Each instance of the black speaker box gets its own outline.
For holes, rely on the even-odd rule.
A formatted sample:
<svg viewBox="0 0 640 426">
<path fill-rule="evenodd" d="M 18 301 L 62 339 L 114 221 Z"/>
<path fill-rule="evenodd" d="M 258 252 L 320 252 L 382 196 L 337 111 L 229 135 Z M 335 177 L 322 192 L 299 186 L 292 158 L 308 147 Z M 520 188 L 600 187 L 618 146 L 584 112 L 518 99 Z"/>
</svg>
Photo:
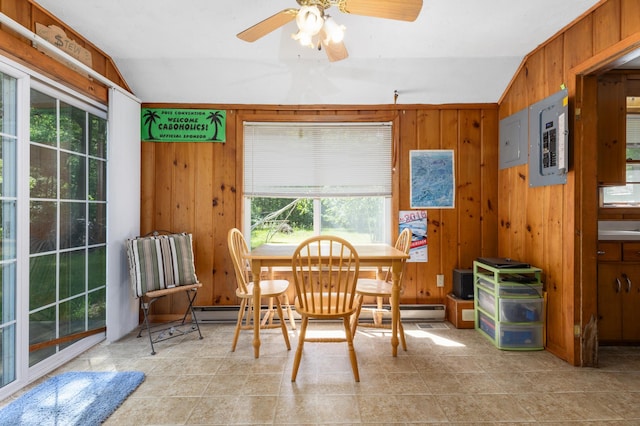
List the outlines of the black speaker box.
<svg viewBox="0 0 640 426">
<path fill-rule="evenodd" d="M 467 269 L 453 269 L 453 294 L 459 298 L 465 300 L 474 300 L 473 270 Z"/>
</svg>

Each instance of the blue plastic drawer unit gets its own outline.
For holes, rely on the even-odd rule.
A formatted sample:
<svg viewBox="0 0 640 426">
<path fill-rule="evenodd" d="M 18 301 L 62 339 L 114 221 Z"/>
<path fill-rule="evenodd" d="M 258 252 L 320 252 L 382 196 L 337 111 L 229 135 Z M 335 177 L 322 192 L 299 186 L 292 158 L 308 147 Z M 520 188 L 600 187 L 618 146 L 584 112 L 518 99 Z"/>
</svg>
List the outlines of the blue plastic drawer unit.
<svg viewBox="0 0 640 426">
<path fill-rule="evenodd" d="M 542 324 L 520 325 L 508 325 L 500 322 L 498 336 L 498 347 L 505 349 L 520 349 L 518 350 L 530 349 L 534 350 L 543 349 L 543 333 Z"/>
<path fill-rule="evenodd" d="M 496 326 L 495 322 L 492 317 L 486 315 L 481 312 L 477 312 L 478 325 L 479 329 L 483 331 L 486 335 L 492 339 L 495 339 L 496 334 L 495 333 Z"/>
<path fill-rule="evenodd" d="M 485 314 L 480 311 L 477 311 L 478 330 L 493 342 L 498 348 L 506 350 L 537 350 L 543 348 L 543 331 L 541 323 L 521 324 L 514 324 L 496 321 L 492 317 Z"/>
<path fill-rule="evenodd" d="M 474 293 L 475 323 L 476 329 L 483 335 L 493 342 L 497 348 L 505 350 L 537 350 L 544 349 L 544 309 L 543 286 L 541 280 L 541 270 L 533 267 L 522 267 L 501 269 L 476 261 L 474 265 Z"/>
<path fill-rule="evenodd" d="M 477 300 L 477 304 L 483 311 L 492 316 L 494 316 L 496 312 L 496 299 L 493 293 L 488 292 L 482 288 L 478 288 L 476 291 L 476 295 L 475 299 Z"/>
<path fill-rule="evenodd" d="M 498 299 L 499 310 L 499 320 L 503 322 L 521 323 L 530 322 L 538 322 L 543 320 L 543 298 L 537 298 L 528 299 L 522 298 L 505 298 L 503 297 Z"/>
</svg>

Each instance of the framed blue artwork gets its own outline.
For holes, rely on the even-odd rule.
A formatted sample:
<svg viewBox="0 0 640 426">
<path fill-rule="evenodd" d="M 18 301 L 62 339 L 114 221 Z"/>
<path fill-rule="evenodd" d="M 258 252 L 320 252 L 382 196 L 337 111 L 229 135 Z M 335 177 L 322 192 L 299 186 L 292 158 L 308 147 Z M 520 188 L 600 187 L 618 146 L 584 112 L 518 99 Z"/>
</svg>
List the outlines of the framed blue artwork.
<svg viewBox="0 0 640 426">
<path fill-rule="evenodd" d="M 455 185 L 454 162 L 454 150 L 410 150 L 410 208 L 455 208 Z"/>
</svg>

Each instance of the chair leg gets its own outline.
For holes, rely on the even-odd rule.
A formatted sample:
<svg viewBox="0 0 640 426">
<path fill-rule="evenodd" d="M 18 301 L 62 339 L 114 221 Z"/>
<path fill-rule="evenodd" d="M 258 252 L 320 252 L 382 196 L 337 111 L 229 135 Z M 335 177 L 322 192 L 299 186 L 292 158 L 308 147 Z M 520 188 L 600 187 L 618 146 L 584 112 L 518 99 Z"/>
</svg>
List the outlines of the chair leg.
<svg viewBox="0 0 640 426">
<path fill-rule="evenodd" d="M 151 305 L 156 299 L 152 299 L 148 302 L 144 302 L 143 298 L 140 298 L 140 306 L 143 311 L 144 321 L 144 326 L 147 330 L 151 348 L 151 356 L 156 354 L 153 343 L 153 339 L 151 333 L 151 328 L 148 316 L 148 312 Z M 138 337 L 140 337 L 143 329 L 142 327 L 139 332 Z"/>
<path fill-rule="evenodd" d="M 402 347 L 404 351 L 407 351 L 407 347 L 405 335 L 403 325 L 401 320 L 399 317 L 398 322 L 398 331 L 400 335 L 400 339 Z"/>
<path fill-rule="evenodd" d="M 273 301 L 273 297 L 269 298 L 268 306 L 266 310 L 265 314 L 261 323 L 261 327 L 271 326 L 272 324 L 273 317 L 274 313 Z"/>
<path fill-rule="evenodd" d="M 246 299 L 247 312 L 245 318 L 244 316 L 245 326 L 247 327 L 251 327 L 254 316 L 253 313 L 254 306 L 252 297 L 248 299 Z"/>
<path fill-rule="evenodd" d="M 382 325 L 383 315 L 383 298 L 381 297 L 377 297 L 377 308 L 373 313 L 373 317 L 374 323 L 377 327 Z"/>
<path fill-rule="evenodd" d="M 349 321 L 349 317 L 344 316 L 343 319 L 343 323 L 344 325 L 346 338 L 348 346 L 349 353 L 351 364 L 354 376 L 356 382 L 360 382 L 356 355 L 353 343 L 353 337 L 351 333 L 351 329 Z"/>
<path fill-rule="evenodd" d="M 288 296 L 285 292 L 283 295 L 283 301 L 286 306 L 287 314 L 288 317 L 291 325 L 292 330 L 296 330 L 296 326 L 295 319 L 293 315 L 293 311 L 292 311 Z"/>
<path fill-rule="evenodd" d="M 352 316 L 351 321 L 351 333 L 354 339 L 356 334 L 360 315 L 364 299 L 364 296 L 358 294 L 356 297 L 360 298 L 359 299 L 357 303 L 357 309 L 354 315 Z"/>
<path fill-rule="evenodd" d="M 242 299 L 241 301 L 240 308 L 238 312 L 237 324 L 236 325 L 233 339 L 231 351 L 234 352 L 235 350 L 239 335 L 242 325 L 243 318 L 245 313 L 247 303 L 247 299 Z"/>
<path fill-rule="evenodd" d="M 292 372 L 291 381 L 295 382 L 297 374 L 301 359 L 306 333 L 308 322 L 308 317 L 303 315 L 302 318 L 300 332 L 298 339 L 298 345 L 295 356 L 294 361 Z"/>
<path fill-rule="evenodd" d="M 189 304 L 182 321 L 183 326 L 184 325 L 188 311 L 191 313 L 192 323 L 194 323 L 199 335 L 199 340 L 203 339 L 197 318 L 195 312 L 193 308 L 193 304 L 197 295 L 197 290 L 193 290 L 186 293 Z M 193 331 L 193 324 L 192 329 Z"/>
<path fill-rule="evenodd" d="M 279 297 L 275 298 L 277 312 L 279 317 L 279 321 L 280 321 L 282 331 L 287 348 L 289 351 L 291 348 L 288 333 L 285 320 L 284 319 L 283 312 L 281 304 Z"/>
</svg>

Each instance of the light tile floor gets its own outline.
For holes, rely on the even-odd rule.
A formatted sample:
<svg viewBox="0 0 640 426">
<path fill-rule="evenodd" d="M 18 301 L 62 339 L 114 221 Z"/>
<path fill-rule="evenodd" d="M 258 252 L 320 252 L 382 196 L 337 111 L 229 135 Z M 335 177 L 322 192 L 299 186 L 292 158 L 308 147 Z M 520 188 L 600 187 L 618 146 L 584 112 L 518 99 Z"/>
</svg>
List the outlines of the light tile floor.
<svg viewBox="0 0 640 426">
<path fill-rule="evenodd" d="M 148 340 L 133 333 L 117 342 L 100 344 L 51 374 L 79 370 L 112 371 L 138 370 L 146 373 L 146 380 L 107 421 L 106 425 L 316 424 L 413 424 L 487 424 L 610 425 L 640 425 L 640 348 L 601 347 L 599 368 L 575 368 L 545 351 L 500 351 L 475 330 L 449 328 L 421 329 L 414 323 L 406 323 L 408 350 L 392 358 L 389 334 L 371 329 L 359 329 L 355 342 L 361 382 L 354 382 L 345 343 L 307 343 L 296 382 L 292 383 L 290 379 L 298 332 L 290 331 L 292 350 L 287 352 L 280 330 L 263 330 L 260 359 L 253 358 L 252 333 L 242 332 L 236 352 L 230 352 L 234 324 L 202 324 L 203 341 L 195 333 L 156 344 L 156 356 L 151 356 Z M 310 328 L 338 330 L 341 324 L 311 323 Z"/>
</svg>

